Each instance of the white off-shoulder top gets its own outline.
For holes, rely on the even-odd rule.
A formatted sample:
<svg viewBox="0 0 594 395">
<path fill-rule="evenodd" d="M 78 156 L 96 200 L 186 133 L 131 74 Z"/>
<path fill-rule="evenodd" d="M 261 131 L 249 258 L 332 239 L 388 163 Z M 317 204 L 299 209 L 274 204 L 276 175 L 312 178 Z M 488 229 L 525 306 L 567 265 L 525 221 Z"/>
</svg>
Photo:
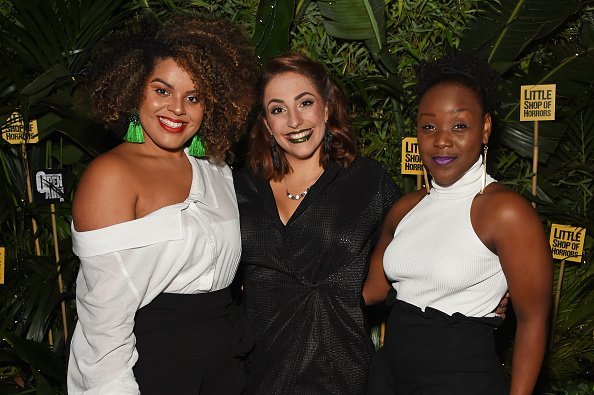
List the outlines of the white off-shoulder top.
<svg viewBox="0 0 594 395">
<path fill-rule="evenodd" d="M 188 157 L 192 165 L 193 176 L 189 195 L 185 201 L 162 208 L 142 218 L 91 231 L 77 232 L 72 223 L 73 251 L 80 257 L 81 265 L 77 280 L 76 297 L 78 320 L 72 340 L 68 370 L 68 394 L 138 394 L 139 390 L 132 369 L 138 358 L 133 330 L 136 311 L 149 303 L 160 293 L 194 294 L 215 291 L 229 286 L 236 272 L 241 252 L 238 212 L 231 171 L 227 165 L 216 165 L 205 160 Z"/>
</svg>

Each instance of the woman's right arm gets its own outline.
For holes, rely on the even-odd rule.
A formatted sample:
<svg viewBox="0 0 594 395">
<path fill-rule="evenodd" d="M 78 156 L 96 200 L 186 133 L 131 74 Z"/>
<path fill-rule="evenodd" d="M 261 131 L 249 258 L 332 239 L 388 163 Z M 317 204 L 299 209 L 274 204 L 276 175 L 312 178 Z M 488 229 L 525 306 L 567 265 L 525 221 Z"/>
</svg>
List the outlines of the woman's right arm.
<svg viewBox="0 0 594 395">
<path fill-rule="evenodd" d="M 68 377 L 69 393 L 105 393 L 136 394 L 140 393 L 132 372 L 136 357 L 133 334 L 134 316 L 141 301 L 130 285 L 130 280 L 123 275 L 123 263 L 116 252 L 90 256 L 80 253 L 81 259 L 76 291 L 78 322 L 72 341 Z M 107 154 L 93 161 L 82 178 L 73 201 L 73 223 L 76 231 L 81 233 L 73 233 L 73 238 L 77 239 L 95 237 L 96 233 L 91 231 L 135 219 L 135 199 L 131 182 L 127 175 L 126 166 L 115 156 Z"/>
</svg>

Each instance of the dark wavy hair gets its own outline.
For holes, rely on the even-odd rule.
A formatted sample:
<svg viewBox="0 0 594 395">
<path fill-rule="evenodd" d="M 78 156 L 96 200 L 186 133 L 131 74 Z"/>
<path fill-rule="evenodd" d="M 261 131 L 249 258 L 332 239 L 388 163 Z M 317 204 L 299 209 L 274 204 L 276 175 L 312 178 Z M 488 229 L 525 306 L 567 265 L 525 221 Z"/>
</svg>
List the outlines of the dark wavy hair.
<svg viewBox="0 0 594 395">
<path fill-rule="evenodd" d="M 158 62 L 167 59 L 172 59 L 190 75 L 199 92 L 204 108 L 204 120 L 198 133 L 204 142 L 207 158 L 219 162 L 232 159 L 230 148 L 244 130 L 247 118 L 254 104 L 254 85 L 257 75 L 257 62 L 252 49 L 240 28 L 227 20 L 188 15 L 175 15 L 162 25 L 152 21 L 145 21 L 135 30 L 129 29 L 118 34 L 105 45 L 106 49 L 90 73 L 87 83 L 92 103 L 91 113 L 94 118 L 106 124 L 117 133 L 123 135 L 130 114 L 136 112 L 144 96 L 147 80 Z"/>
<path fill-rule="evenodd" d="M 291 52 L 276 57 L 268 61 L 265 65 L 256 86 L 258 104 L 262 106 L 264 91 L 268 83 L 275 77 L 283 73 L 292 72 L 299 74 L 307 78 L 321 96 L 328 109 L 328 125 L 333 135 L 328 152 L 323 147 L 320 156 L 320 162 L 324 167 L 330 162 L 338 162 L 345 168 L 355 159 L 356 153 L 355 139 L 351 131 L 350 117 L 344 96 L 336 84 L 330 77 L 322 65 L 303 55 L 295 52 Z M 261 107 L 259 113 L 250 135 L 249 152 L 249 163 L 253 173 L 268 180 L 273 179 L 277 180 L 291 172 L 290 166 L 278 144 L 274 147 L 280 160 L 280 167 L 274 167 L 271 150 L 271 137 L 263 121 L 265 114 Z"/>
<path fill-rule="evenodd" d="M 484 114 L 493 114 L 499 105 L 499 98 L 498 89 L 502 79 L 499 74 L 492 69 L 486 61 L 462 52 L 454 52 L 432 62 L 424 62 L 420 64 L 417 70 L 417 83 L 416 88 L 417 100 L 419 103 L 424 94 L 432 87 L 438 84 L 446 82 L 460 83 L 474 91 L 479 99 Z"/>
</svg>

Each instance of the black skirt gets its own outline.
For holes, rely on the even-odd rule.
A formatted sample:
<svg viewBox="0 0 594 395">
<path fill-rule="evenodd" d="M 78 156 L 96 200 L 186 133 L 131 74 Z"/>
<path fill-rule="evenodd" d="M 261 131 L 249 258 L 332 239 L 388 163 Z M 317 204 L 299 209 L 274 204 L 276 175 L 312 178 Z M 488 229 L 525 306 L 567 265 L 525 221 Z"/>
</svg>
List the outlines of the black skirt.
<svg viewBox="0 0 594 395">
<path fill-rule="evenodd" d="M 493 333 L 494 328 L 501 322 L 501 318 L 477 318 L 467 317 L 459 313 L 450 316 L 438 310 L 427 307 L 424 313 L 420 308 L 402 301 L 396 301 L 388 319 L 384 346 L 375 356 L 372 364 L 367 394 L 372 395 L 396 394 L 435 395 L 500 395 L 508 393 L 507 381 L 500 362 L 496 354 Z"/>
<path fill-rule="evenodd" d="M 184 394 L 199 394 L 204 395 L 215 394 L 232 395 L 241 393 L 245 384 L 245 374 L 242 360 L 253 346 L 253 338 L 247 329 L 247 325 L 240 313 L 240 309 L 233 305 L 229 288 L 218 291 L 200 294 L 161 294 L 149 304 L 138 311 L 135 318 L 134 331 L 139 358 L 134 368 L 134 374 L 143 395 Z"/>
</svg>

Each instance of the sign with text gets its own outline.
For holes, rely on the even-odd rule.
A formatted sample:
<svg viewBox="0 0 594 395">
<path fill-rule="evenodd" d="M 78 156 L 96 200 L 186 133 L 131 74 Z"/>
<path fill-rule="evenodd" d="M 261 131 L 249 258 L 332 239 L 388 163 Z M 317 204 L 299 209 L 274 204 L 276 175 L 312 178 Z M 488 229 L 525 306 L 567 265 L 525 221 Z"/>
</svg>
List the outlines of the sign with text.
<svg viewBox="0 0 594 395">
<path fill-rule="evenodd" d="M 547 85 L 525 85 L 521 86 L 520 105 L 520 121 L 534 121 L 555 120 L 555 106 L 556 84 L 549 84 Z"/>
<path fill-rule="evenodd" d="M 64 169 L 46 169 L 35 172 L 33 183 L 34 187 L 34 197 L 35 201 L 41 204 L 58 203 L 64 202 L 65 190 L 65 173 Z"/>
<path fill-rule="evenodd" d="M 37 121 L 35 120 L 30 120 L 29 125 L 29 130 L 26 132 L 22 116 L 17 112 L 13 112 L 2 127 L 1 133 L 4 140 L 11 144 L 36 143 L 39 141 Z"/>
<path fill-rule="evenodd" d="M 585 228 L 566 225 L 552 224 L 550 236 L 550 245 L 552 254 L 554 259 L 564 260 L 576 262 L 581 262 L 585 238 L 586 230 Z"/>
<path fill-rule="evenodd" d="M 5 249 L 4 247 L 0 247 L 0 284 L 4 284 L 5 262 Z"/>
<path fill-rule="evenodd" d="M 423 167 L 418 148 L 418 143 L 416 137 L 407 137 L 403 139 L 402 144 L 401 174 L 423 175 Z"/>
</svg>

